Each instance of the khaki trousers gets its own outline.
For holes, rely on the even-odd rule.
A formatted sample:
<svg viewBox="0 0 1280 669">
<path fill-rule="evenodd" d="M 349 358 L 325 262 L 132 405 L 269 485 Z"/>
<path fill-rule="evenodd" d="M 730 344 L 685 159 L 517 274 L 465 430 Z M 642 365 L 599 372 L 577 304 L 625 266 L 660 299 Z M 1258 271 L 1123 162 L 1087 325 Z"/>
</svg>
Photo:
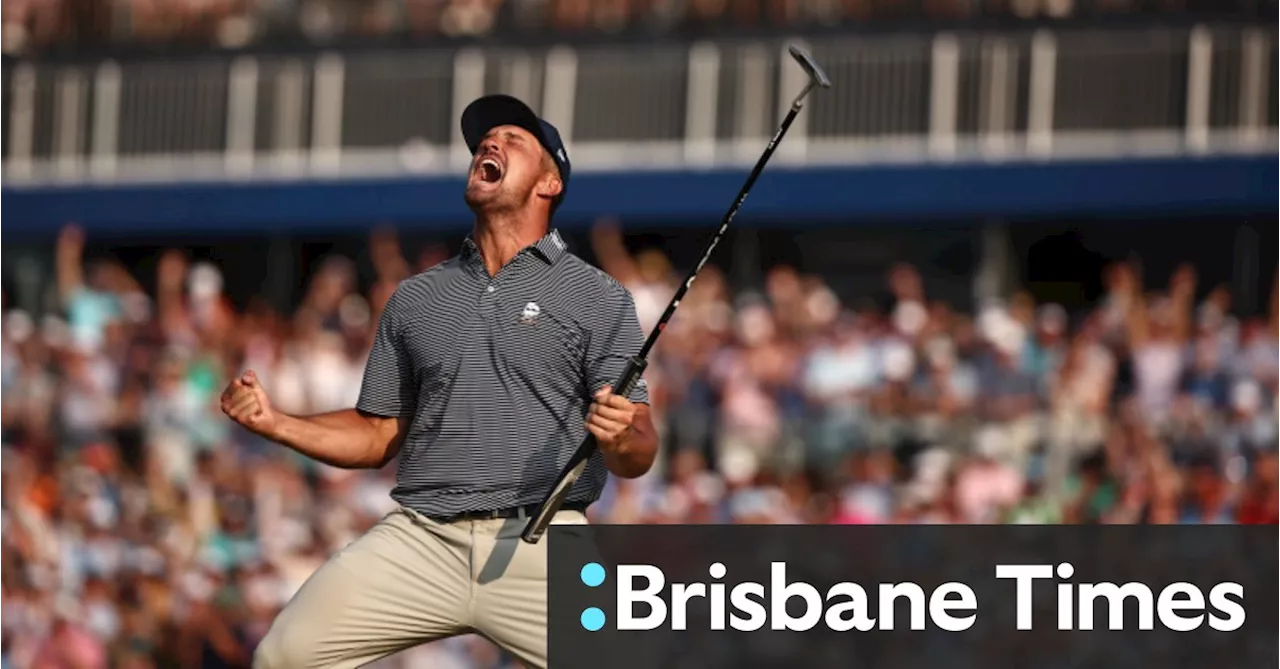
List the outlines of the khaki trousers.
<svg viewBox="0 0 1280 669">
<path fill-rule="evenodd" d="M 470 520 L 442 523 L 402 507 L 327 561 L 307 580 L 277 617 L 254 655 L 253 669 L 346 669 L 359 667 L 413 646 L 461 634 L 479 633 L 511 653 L 532 669 L 547 666 L 547 540 L 530 545 L 519 539 L 527 518 Z M 562 510 L 552 524 L 587 524 L 585 514 Z"/>
</svg>

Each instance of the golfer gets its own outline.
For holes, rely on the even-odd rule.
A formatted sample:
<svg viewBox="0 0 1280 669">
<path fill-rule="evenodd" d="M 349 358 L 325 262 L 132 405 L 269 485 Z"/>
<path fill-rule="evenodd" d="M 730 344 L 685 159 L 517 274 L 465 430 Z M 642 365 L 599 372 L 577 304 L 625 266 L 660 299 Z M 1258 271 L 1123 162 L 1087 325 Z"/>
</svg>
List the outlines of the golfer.
<svg viewBox="0 0 1280 669">
<path fill-rule="evenodd" d="M 301 418 L 276 411 L 252 369 L 243 373 L 222 393 L 221 410 L 245 428 L 317 460 L 342 468 L 380 468 L 398 456 L 397 483 L 391 495 L 399 507 L 316 571 L 280 613 L 254 656 L 255 669 L 351 669 L 416 645 L 459 634 L 479 632 L 532 667 L 547 666 L 546 544 L 523 543 L 519 533 L 589 430 L 601 446 L 553 523 L 584 524 L 586 507 L 598 498 L 608 473 L 631 479 L 650 470 L 658 446 L 643 382 L 627 397 L 612 394 L 610 386 L 643 343 L 632 295 L 610 277 L 569 252 L 549 221 L 566 193 L 571 165 L 557 130 L 514 97 L 488 95 L 468 105 L 461 118 L 462 133 L 473 155 L 464 196 L 475 217 L 474 227 L 458 255 L 399 284 L 381 316 L 355 408 Z"/>
</svg>

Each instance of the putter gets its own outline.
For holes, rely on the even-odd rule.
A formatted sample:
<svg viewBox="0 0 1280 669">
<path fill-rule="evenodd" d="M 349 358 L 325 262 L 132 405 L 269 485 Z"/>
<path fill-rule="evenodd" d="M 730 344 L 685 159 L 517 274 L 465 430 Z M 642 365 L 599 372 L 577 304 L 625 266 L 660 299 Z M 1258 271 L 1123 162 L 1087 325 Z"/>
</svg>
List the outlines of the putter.
<svg viewBox="0 0 1280 669">
<path fill-rule="evenodd" d="M 698 263 L 678 289 L 653 330 L 649 334 L 641 350 L 631 357 L 613 388 L 613 393 L 625 396 L 630 394 L 646 368 L 648 355 L 698 274 L 708 261 L 761 173 L 802 107 L 805 99 L 814 87 L 827 88 L 831 86 L 830 80 L 808 51 L 791 44 L 787 50 L 808 75 L 808 82 L 794 100 L 787 114 L 755 165 Z M 584 471 L 591 456 L 598 446 L 594 435 L 588 434 L 562 470 L 556 482 L 522 532 L 521 537 L 527 543 L 537 543 L 564 502 L 571 488 Z"/>
</svg>

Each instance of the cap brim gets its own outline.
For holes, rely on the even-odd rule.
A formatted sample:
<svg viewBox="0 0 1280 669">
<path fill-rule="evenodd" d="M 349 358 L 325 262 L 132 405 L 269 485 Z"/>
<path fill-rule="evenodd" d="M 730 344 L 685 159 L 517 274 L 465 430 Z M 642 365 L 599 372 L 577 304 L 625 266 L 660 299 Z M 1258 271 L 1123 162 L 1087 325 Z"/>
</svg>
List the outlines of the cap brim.
<svg viewBox="0 0 1280 669">
<path fill-rule="evenodd" d="M 543 147 L 547 148 L 549 143 L 543 132 L 539 118 L 530 107 L 518 99 L 508 95 L 496 94 L 479 98 L 468 105 L 461 116 L 461 130 L 469 150 L 474 153 L 482 140 L 492 128 L 504 125 L 512 125 L 522 128 L 534 135 Z"/>
</svg>

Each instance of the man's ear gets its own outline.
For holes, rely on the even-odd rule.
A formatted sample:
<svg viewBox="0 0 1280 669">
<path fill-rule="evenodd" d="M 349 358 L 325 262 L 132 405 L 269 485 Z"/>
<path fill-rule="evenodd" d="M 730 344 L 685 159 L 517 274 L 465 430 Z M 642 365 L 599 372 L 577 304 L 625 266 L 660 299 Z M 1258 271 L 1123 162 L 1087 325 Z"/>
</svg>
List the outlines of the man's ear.
<svg viewBox="0 0 1280 669">
<path fill-rule="evenodd" d="M 559 195 L 563 189 L 563 184 L 559 176 L 553 173 L 549 173 L 541 180 L 538 192 L 539 194 L 549 199 L 553 199 Z"/>
</svg>

